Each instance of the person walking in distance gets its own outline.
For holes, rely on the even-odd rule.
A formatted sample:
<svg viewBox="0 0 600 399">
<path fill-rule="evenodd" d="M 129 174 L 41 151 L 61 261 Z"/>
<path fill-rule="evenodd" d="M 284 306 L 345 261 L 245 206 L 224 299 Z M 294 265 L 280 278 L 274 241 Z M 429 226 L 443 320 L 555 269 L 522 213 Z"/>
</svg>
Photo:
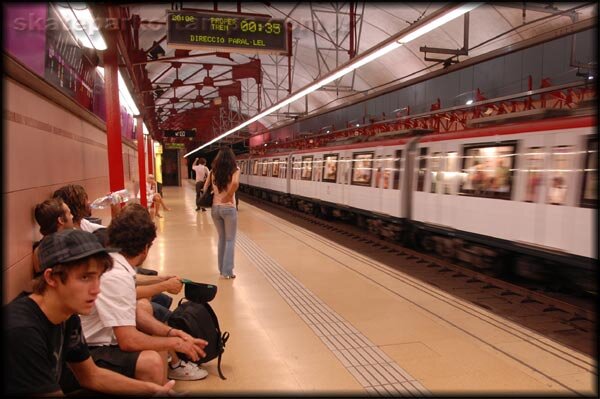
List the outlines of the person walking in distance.
<svg viewBox="0 0 600 399">
<path fill-rule="evenodd" d="M 236 206 L 235 193 L 238 188 L 240 171 L 236 164 L 235 156 L 231 148 L 226 147 L 220 149 L 212 164 L 213 168 L 208 177 L 204 185 L 203 190 L 207 190 L 212 183 L 214 196 L 211 211 L 211 216 L 218 233 L 219 238 L 218 247 L 218 266 L 221 278 L 228 279 L 232 279 L 236 277 L 233 273 L 234 263 L 234 254 L 237 225 L 237 211 Z"/>
<path fill-rule="evenodd" d="M 195 171 L 195 175 L 196 187 L 195 185 L 196 193 L 196 211 L 200 210 L 205 211 L 207 210 L 205 208 L 201 208 L 197 205 L 202 194 L 204 185 L 209 173 L 209 169 L 205 166 L 206 164 L 206 158 L 196 158 L 191 168 Z"/>
</svg>

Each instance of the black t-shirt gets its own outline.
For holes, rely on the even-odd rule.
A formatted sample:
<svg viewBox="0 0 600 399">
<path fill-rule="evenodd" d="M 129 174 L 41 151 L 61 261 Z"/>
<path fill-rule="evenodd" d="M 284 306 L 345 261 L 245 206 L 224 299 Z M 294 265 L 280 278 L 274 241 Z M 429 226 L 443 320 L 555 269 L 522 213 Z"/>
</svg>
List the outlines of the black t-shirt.
<svg viewBox="0 0 600 399">
<path fill-rule="evenodd" d="M 59 325 L 52 324 L 39 307 L 36 302 L 27 296 L 21 296 L 5 306 L 5 363 L 4 367 L 5 383 L 4 390 L 9 395 L 40 394 L 54 392 L 60 390 L 59 380 L 66 362 L 79 363 L 89 358 L 90 354 L 82 332 L 80 319 L 78 315 L 74 315 Z"/>
</svg>

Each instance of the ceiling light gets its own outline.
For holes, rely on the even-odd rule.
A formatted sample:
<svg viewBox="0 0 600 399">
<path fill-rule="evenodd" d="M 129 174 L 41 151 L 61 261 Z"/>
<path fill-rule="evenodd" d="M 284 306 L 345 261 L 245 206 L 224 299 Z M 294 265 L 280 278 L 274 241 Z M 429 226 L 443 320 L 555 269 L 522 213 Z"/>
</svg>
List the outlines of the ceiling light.
<svg viewBox="0 0 600 399">
<path fill-rule="evenodd" d="M 593 80 L 594 78 L 591 74 L 589 77 L 588 75 L 588 80 Z"/>
<path fill-rule="evenodd" d="M 470 99 L 466 101 L 466 105 L 470 105 L 474 102 L 472 101 L 474 100 Z"/>
<path fill-rule="evenodd" d="M 257 121 L 266 116 L 305 96 L 378 58 L 398 48 L 404 44 L 472 10 L 483 3 L 468 3 L 452 10 L 424 24 L 414 31 L 407 34 L 399 39 L 389 39 L 394 40 L 380 48 L 364 55 L 360 55 L 354 59 L 346 66 L 324 77 L 316 82 L 260 113 L 202 145 L 184 155 L 186 157 Z"/>
<path fill-rule="evenodd" d="M 398 43 L 405 44 L 437 28 L 454 19 L 458 18 L 466 13 L 471 11 L 483 3 L 467 3 L 454 10 L 442 15 L 403 37 L 398 40 Z"/>
<path fill-rule="evenodd" d="M 140 113 L 131 95 L 130 94 L 128 89 L 121 75 L 120 70 L 118 73 L 118 84 L 121 104 L 128 108 L 132 115 L 139 115 Z M 100 74 L 104 79 L 104 67 L 95 67 Z"/>
<path fill-rule="evenodd" d="M 106 50 L 107 46 L 99 30 L 89 9 L 84 3 L 75 3 L 71 4 L 67 2 L 56 3 L 58 12 L 67 25 L 71 32 L 84 47 L 93 48 L 97 50 Z"/>
</svg>

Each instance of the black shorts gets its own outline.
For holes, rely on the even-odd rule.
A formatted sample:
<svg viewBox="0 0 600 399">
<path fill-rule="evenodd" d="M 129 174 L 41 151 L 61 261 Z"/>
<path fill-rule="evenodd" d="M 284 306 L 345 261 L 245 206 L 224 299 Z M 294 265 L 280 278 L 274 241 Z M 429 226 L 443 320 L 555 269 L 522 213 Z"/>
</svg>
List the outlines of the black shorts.
<svg viewBox="0 0 600 399">
<path fill-rule="evenodd" d="M 135 372 L 137 361 L 140 355 L 140 352 L 127 352 L 123 351 L 117 346 L 98 346 L 94 347 L 89 347 L 90 353 L 97 366 L 108 369 L 131 378 L 135 378 Z"/>
</svg>

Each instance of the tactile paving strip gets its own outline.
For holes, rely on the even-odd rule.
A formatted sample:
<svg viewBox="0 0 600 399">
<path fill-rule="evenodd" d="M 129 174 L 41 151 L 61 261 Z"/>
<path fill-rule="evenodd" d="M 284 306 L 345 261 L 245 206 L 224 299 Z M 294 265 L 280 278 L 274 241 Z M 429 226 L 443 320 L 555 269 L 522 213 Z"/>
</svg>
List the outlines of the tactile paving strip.
<svg viewBox="0 0 600 399">
<path fill-rule="evenodd" d="M 390 358 L 380 349 L 363 335 L 353 326 L 325 304 L 321 300 L 281 266 L 243 233 L 238 230 L 237 235 L 237 245 L 264 275 L 274 288 L 290 306 L 307 324 L 370 395 L 379 396 L 424 396 L 431 395 L 429 391 L 413 377 Z"/>
</svg>

